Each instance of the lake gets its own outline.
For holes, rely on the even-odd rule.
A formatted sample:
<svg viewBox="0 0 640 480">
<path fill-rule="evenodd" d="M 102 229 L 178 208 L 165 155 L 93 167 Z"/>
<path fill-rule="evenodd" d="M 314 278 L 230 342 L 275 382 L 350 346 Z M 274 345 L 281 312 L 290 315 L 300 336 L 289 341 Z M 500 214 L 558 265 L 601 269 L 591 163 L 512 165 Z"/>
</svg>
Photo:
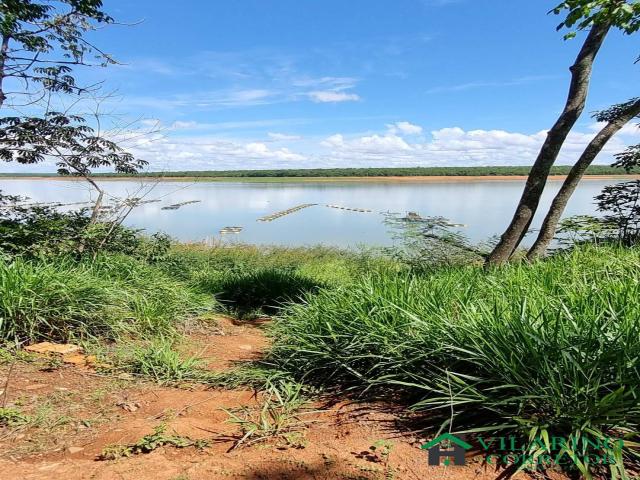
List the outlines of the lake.
<svg viewBox="0 0 640 480">
<path fill-rule="evenodd" d="M 134 210 L 125 223 L 150 233 L 162 231 L 181 241 L 197 241 L 221 237 L 219 231 L 225 227 L 244 227 L 240 234 L 223 235 L 224 241 L 263 244 L 298 245 L 324 244 L 345 247 L 360 245 L 388 245 L 390 240 L 381 212 L 397 212 L 403 214 L 412 211 L 424 216 L 443 216 L 455 223 L 466 225 L 461 229 L 472 241 L 482 241 L 503 231 L 510 219 L 523 188 L 524 180 L 463 180 L 432 182 L 409 181 L 343 182 L 290 182 L 282 183 L 230 182 L 149 181 L 143 186 L 139 181 L 111 180 L 101 182 L 111 197 L 139 196 L 141 189 L 148 195 L 144 198 L 160 201 L 143 205 Z M 83 181 L 47 179 L 0 179 L 0 188 L 4 193 L 28 196 L 32 201 L 72 203 L 91 200 L 95 195 Z M 595 213 L 593 198 L 604 186 L 623 180 L 595 178 L 583 180 L 567 208 L 567 215 Z M 548 185 L 540 210 L 545 212 L 562 182 L 553 179 Z M 316 204 L 268 222 L 261 222 L 256 219 L 303 204 Z M 373 212 L 363 213 L 325 207 L 328 205 L 367 209 Z M 168 205 L 199 200 L 175 210 L 162 210 Z M 535 226 L 540 226 L 541 215 L 536 218 Z"/>
</svg>

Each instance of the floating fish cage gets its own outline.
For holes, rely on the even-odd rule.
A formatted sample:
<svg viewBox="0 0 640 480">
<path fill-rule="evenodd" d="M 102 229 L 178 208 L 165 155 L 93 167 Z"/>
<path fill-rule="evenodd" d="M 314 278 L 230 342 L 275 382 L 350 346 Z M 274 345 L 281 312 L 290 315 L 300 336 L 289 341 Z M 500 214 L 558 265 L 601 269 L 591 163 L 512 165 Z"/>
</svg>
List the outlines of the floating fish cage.
<svg viewBox="0 0 640 480">
<path fill-rule="evenodd" d="M 406 216 L 402 218 L 402 220 L 409 221 L 421 221 L 426 220 L 418 214 L 419 213 L 409 211 Z"/>
<path fill-rule="evenodd" d="M 233 226 L 229 226 L 231 227 L 225 227 L 223 228 L 218 232 L 222 235 L 232 234 L 236 234 L 240 233 L 243 229 L 243 227 Z"/>
<path fill-rule="evenodd" d="M 183 206 L 187 205 L 202 202 L 199 200 L 193 200 L 191 201 L 187 201 L 162 207 L 161 210 L 176 210 Z"/>
<path fill-rule="evenodd" d="M 361 213 L 372 213 L 372 210 L 368 209 L 357 208 L 353 208 L 336 205 L 327 204 L 326 207 L 331 208 L 343 210 L 356 212 Z"/>
<path fill-rule="evenodd" d="M 271 214 L 257 219 L 257 221 L 264 222 L 269 222 L 298 211 L 318 204 L 302 204 L 297 206 L 296 206 L 289 209 Z"/>
</svg>

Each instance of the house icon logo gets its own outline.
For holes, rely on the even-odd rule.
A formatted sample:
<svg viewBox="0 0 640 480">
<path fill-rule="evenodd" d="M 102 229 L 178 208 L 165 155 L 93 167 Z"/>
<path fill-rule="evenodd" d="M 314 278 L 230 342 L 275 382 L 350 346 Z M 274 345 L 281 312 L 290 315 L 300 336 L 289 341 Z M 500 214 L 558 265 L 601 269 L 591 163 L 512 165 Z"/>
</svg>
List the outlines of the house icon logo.
<svg viewBox="0 0 640 480">
<path fill-rule="evenodd" d="M 444 465 L 447 466 L 451 464 L 451 459 L 453 459 L 453 465 L 460 466 L 465 465 L 465 451 L 473 447 L 461 438 L 448 433 L 445 433 L 435 438 L 429 442 L 421 446 L 420 448 L 428 451 L 428 465 L 432 466 L 436 466 L 440 465 L 440 459 L 444 456 Z M 440 448 L 446 445 L 446 449 Z"/>
</svg>

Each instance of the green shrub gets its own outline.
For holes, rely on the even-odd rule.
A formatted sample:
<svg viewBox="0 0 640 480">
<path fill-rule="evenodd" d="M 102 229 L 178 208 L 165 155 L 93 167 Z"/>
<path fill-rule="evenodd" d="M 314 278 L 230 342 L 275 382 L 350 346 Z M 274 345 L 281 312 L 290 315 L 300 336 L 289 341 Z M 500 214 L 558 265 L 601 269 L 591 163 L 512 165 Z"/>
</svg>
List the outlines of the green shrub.
<svg viewBox="0 0 640 480">
<path fill-rule="evenodd" d="M 640 427 L 640 249 L 582 248 L 540 263 L 513 265 L 490 271 L 472 267 L 447 268 L 423 276 L 380 274 L 369 275 L 352 286 L 339 288 L 306 298 L 306 304 L 290 305 L 271 331 L 275 342 L 270 359 L 279 367 L 306 381 L 338 389 L 390 393 L 411 403 L 414 409 L 440 412 L 448 427 L 458 432 L 476 428 L 517 430 L 526 438 L 537 435 L 578 436 L 576 451 L 595 449 L 591 443 L 606 435 L 634 439 Z M 575 464 L 584 474 L 589 466 Z M 621 466 L 622 452 L 614 452 L 618 461 Z"/>
</svg>

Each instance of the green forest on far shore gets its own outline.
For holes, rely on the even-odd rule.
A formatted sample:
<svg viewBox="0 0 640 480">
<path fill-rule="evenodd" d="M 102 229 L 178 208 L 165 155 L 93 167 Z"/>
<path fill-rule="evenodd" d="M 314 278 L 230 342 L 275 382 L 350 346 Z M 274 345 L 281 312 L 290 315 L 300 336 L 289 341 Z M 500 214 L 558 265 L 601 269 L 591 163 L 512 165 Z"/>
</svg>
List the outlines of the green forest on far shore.
<svg viewBox="0 0 640 480">
<path fill-rule="evenodd" d="M 285 169 L 263 170 L 233 170 L 146 172 L 139 173 L 134 176 L 159 177 L 200 177 L 223 178 L 310 178 L 343 177 L 400 177 L 423 176 L 524 176 L 529 175 L 530 166 L 478 166 L 476 167 L 437 167 L 383 168 L 339 168 L 317 169 Z M 587 171 L 586 175 L 621 175 L 626 174 L 625 170 L 605 165 L 591 165 Z M 54 173 L 37 174 L 29 173 L 0 173 L 0 177 L 8 177 L 59 176 Z M 568 166 L 554 166 L 551 171 L 551 175 L 567 175 L 572 167 Z M 117 177 L 133 176 L 126 174 L 104 174 L 96 173 L 96 176 Z"/>
</svg>

